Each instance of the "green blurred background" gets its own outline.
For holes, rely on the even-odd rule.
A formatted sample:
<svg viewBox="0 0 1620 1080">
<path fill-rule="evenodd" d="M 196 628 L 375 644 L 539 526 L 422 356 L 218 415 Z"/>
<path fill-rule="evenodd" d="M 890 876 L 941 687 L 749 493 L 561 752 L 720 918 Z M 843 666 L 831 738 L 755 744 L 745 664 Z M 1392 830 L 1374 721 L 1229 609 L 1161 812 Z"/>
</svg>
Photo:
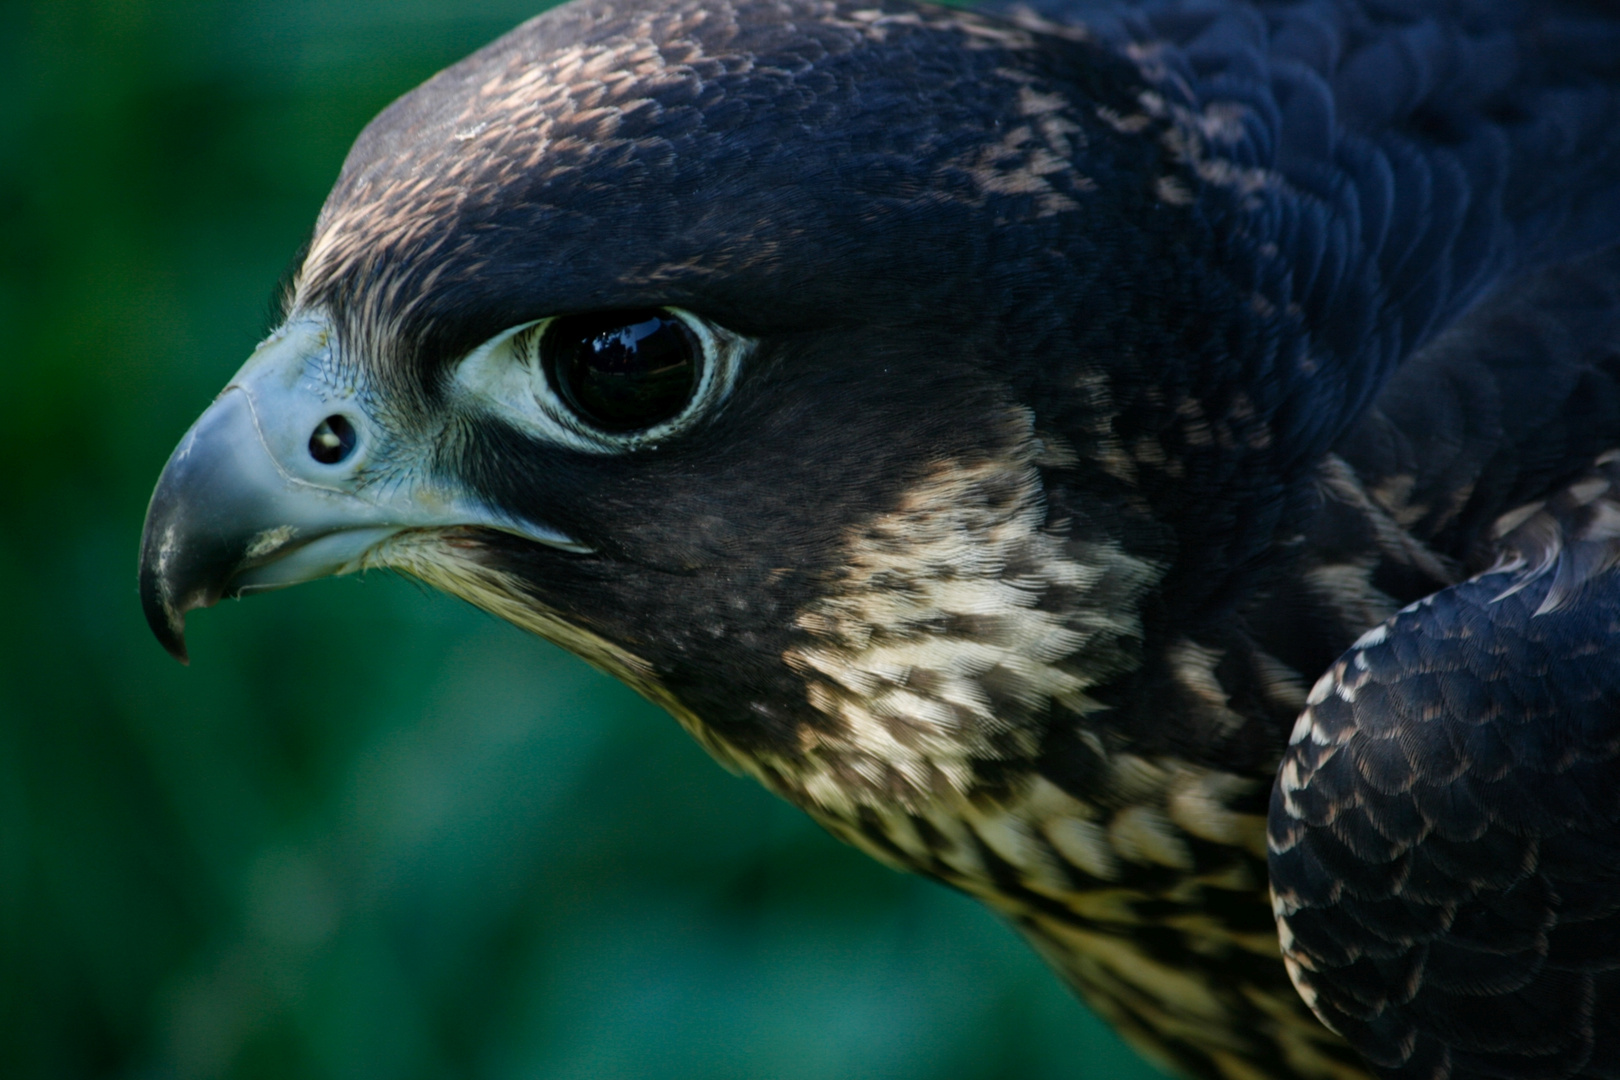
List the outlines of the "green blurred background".
<svg viewBox="0 0 1620 1080">
<path fill-rule="evenodd" d="M 353 135 L 390 98 L 539 9 L 532 0 L 290 0 L 244 4 L 126 0 L 6 0 L 0 7 L 0 283 L 3 641 L 0 651 L 0 1077 L 1044 1078 L 1155 1076 L 1078 1004 L 1003 925 L 963 897 L 886 870 L 841 846 L 751 783 L 722 773 L 661 712 L 559 650 L 395 577 L 327 581 L 193 616 L 191 668 L 173 663 L 147 634 L 135 596 L 135 555 L 145 500 L 170 448 L 265 331 L 269 292 L 304 237 Z"/>
</svg>

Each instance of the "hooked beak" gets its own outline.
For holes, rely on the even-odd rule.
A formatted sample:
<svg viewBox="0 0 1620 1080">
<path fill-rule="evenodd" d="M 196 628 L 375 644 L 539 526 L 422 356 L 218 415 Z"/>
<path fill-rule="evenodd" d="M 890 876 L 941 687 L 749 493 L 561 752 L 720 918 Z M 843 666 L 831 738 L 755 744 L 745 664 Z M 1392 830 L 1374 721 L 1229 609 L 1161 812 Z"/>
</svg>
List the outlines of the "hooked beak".
<svg viewBox="0 0 1620 1080">
<path fill-rule="evenodd" d="M 186 612 L 230 597 L 360 570 L 380 543 L 403 530 L 471 526 L 493 528 L 564 550 L 589 550 L 553 530 L 501 514 L 448 483 L 428 478 L 426 464 L 405 469 L 384 444 L 397 443 L 366 407 L 361 390 L 331 362 L 331 334 L 323 319 L 307 318 L 289 324 L 267 340 L 182 439 L 161 474 L 150 503 L 141 542 L 139 588 L 146 619 L 162 645 L 179 660 L 187 662 L 183 632 Z"/>
</svg>

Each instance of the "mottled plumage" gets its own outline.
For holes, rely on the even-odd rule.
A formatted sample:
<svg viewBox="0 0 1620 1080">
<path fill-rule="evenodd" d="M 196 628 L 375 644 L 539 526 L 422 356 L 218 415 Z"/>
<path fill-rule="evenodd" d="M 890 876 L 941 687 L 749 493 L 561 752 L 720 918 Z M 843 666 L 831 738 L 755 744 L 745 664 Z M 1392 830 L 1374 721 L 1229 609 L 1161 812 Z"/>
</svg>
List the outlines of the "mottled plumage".
<svg viewBox="0 0 1620 1080">
<path fill-rule="evenodd" d="M 1292 975 L 1312 1007 L 1393 1076 L 1611 1076 L 1620 1073 L 1620 695 L 1613 673 L 1615 636 L 1620 630 L 1620 579 L 1608 572 L 1620 556 L 1619 469 L 1613 455 L 1506 533 L 1501 567 L 1420 601 L 1368 633 L 1318 683 L 1296 727 L 1273 797 L 1271 844 L 1276 908 Z"/>
<path fill-rule="evenodd" d="M 1006 915 L 1094 1007 L 1158 1062 L 1203 1077 L 1364 1077 L 1361 1058 L 1405 1076 L 1616 1076 L 1618 1050 L 1598 1032 L 1620 955 L 1615 708 L 1612 460 L 1620 435 L 1620 13 L 1603 4 L 1481 0 L 1044 3 L 975 13 L 884 0 L 663 0 L 636 7 L 586 0 L 544 14 L 398 100 L 361 134 L 324 209 L 287 301 L 287 319 L 177 449 L 155 496 L 143 547 L 142 594 L 155 630 L 177 652 L 185 611 L 230 594 L 375 566 L 401 569 L 572 648 L 666 707 L 709 749 L 880 860 L 960 887 Z M 1409 896 L 1409 866 L 1442 865 L 1446 886 Z M 1468 934 L 1475 952 L 1449 969 L 1435 959 Z"/>
</svg>

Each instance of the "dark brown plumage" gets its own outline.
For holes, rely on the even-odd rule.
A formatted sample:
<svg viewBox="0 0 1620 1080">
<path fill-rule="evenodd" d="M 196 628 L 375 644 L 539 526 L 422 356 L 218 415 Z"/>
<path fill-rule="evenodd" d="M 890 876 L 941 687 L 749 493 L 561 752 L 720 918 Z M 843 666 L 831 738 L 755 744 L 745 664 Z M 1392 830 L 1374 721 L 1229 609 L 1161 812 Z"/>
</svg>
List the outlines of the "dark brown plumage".
<svg viewBox="0 0 1620 1080">
<path fill-rule="evenodd" d="M 155 630 L 176 651 L 186 611 L 230 594 L 378 565 L 403 570 L 573 649 L 666 707 L 708 748 L 877 858 L 969 891 L 1008 917 L 1097 1010 L 1167 1067 L 1210 1078 L 1365 1076 L 1352 1048 L 1313 1018 L 1284 970 L 1269 892 L 1276 884 L 1294 973 L 1326 1017 L 1350 1017 L 1319 944 L 1382 933 L 1388 910 L 1345 901 L 1344 881 L 1393 897 L 1385 852 L 1361 844 L 1331 881 L 1300 857 L 1341 844 L 1337 800 L 1310 802 L 1310 780 L 1285 771 L 1268 870 L 1266 815 L 1279 760 L 1310 753 L 1312 724 L 1359 656 L 1389 651 L 1391 686 L 1431 671 L 1410 627 L 1471 602 L 1510 658 L 1546 624 L 1463 583 L 1512 549 L 1492 523 L 1575 483 L 1620 439 L 1615 248 L 1620 231 L 1620 19 L 1600 8 L 1466 0 L 1099 4 L 977 14 L 905 3 L 664 1 L 639 10 L 582 2 L 543 15 L 399 100 L 361 135 L 322 213 L 278 329 L 182 443 L 155 493 L 142 554 L 142 594 Z M 1481 1075 L 1466 1001 L 1387 1016 L 1381 989 L 1347 1036 L 1377 1066 Z M 1555 556 L 1488 574 L 1566 582 L 1570 641 L 1602 640 L 1608 518 L 1594 511 Z M 1549 1036 L 1603 1076 L 1593 1010 L 1523 1025 L 1492 1019 L 1505 1075 L 1523 1075 Z M 1334 715 L 1334 740 L 1391 722 L 1403 747 L 1478 705 L 1460 690 L 1390 716 Z M 1512 693 L 1487 707 L 1558 717 L 1565 698 L 1504 660 Z M 1602 848 L 1616 823 L 1602 814 L 1562 825 Z M 1491 880 L 1466 901 L 1495 911 Z M 1594 972 L 1620 950 L 1589 944 Z M 1318 937 L 1286 932 L 1306 909 Z M 1395 614 L 1431 594 L 1430 615 Z"/>
</svg>

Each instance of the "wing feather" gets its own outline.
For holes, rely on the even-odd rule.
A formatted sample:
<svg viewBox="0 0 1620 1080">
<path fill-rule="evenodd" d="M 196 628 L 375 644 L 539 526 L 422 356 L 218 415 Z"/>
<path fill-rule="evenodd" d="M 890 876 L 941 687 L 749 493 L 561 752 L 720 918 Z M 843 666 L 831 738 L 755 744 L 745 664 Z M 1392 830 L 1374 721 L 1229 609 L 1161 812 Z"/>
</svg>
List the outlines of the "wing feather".
<svg viewBox="0 0 1620 1080">
<path fill-rule="evenodd" d="M 1297 724 L 1273 791 L 1269 820 L 1270 869 L 1281 940 L 1294 983 L 1319 1016 L 1389 1077 L 1606 1077 L 1620 1075 L 1620 781 L 1620 573 L 1614 569 L 1620 536 L 1609 520 L 1620 494 L 1620 465 L 1611 456 L 1505 531 L 1499 567 L 1413 604 L 1364 637 L 1319 682 Z"/>
</svg>

